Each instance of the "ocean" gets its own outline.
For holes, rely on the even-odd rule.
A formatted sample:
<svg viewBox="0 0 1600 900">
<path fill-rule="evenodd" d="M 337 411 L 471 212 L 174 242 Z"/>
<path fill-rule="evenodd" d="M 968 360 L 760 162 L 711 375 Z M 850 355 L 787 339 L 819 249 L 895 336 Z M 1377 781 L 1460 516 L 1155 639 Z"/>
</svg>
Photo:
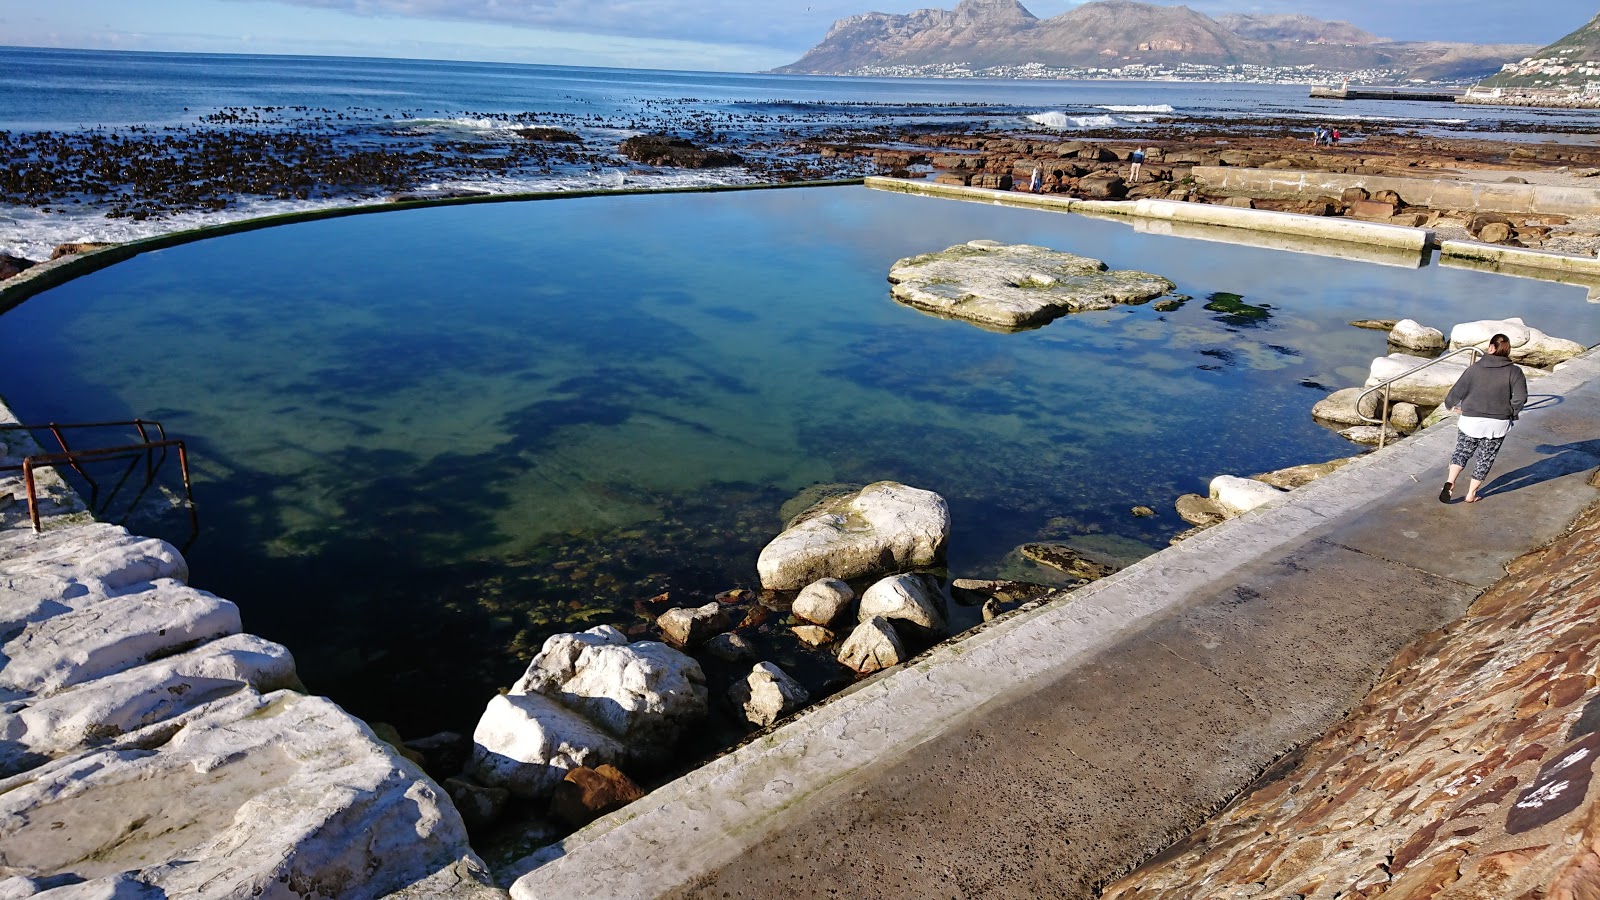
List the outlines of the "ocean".
<svg viewBox="0 0 1600 900">
<path fill-rule="evenodd" d="M 405 153 L 420 161 L 404 190 L 498 193 L 770 181 L 798 136 L 866 137 L 885 131 L 1005 129 L 1051 134 L 1272 120 L 1283 123 L 1345 122 L 1360 127 L 1528 139 L 1593 128 L 1592 113 L 1410 103 L 1312 101 L 1305 86 L 1226 83 L 865 78 L 683 72 L 417 60 L 121 52 L 0 47 L 1 163 L 21 182 L 44 156 L 89 160 L 97 149 L 132 156 L 293 136 L 316 138 L 302 153 Z M 0 191 L 0 251 L 39 260 L 65 241 L 119 241 L 270 213 L 377 200 L 392 192 L 368 186 L 283 195 L 234 188 L 186 208 L 131 207 L 112 195 L 86 190 L 31 204 Z M 652 169 L 619 157 L 615 148 L 628 135 L 663 130 L 740 149 L 749 165 L 696 171 Z M 514 129 L 531 125 L 561 127 L 583 138 L 583 152 L 507 158 L 528 144 Z M 67 143 L 24 144 L 18 139 L 43 132 Z M 836 162 L 827 175 L 861 174 Z"/>
</svg>

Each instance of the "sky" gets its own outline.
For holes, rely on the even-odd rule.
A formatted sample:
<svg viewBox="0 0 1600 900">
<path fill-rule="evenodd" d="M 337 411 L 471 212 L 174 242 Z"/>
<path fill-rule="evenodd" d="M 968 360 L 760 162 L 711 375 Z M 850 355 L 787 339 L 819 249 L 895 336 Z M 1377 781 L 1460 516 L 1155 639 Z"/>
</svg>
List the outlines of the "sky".
<svg viewBox="0 0 1600 900">
<path fill-rule="evenodd" d="M 930 5 L 952 8 L 957 0 L 561 0 L 74 0 L 0 0 L 0 45 L 172 51 L 399 57 L 715 71 L 761 71 L 791 62 L 822 39 L 834 19 L 866 11 L 899 13 Z M 1594 0 L 1245 0 L 1183 0 L 1200 12 L 1297 13 L 1350 22 L 1375 34 L 1397 39 L 1546 44 L 1579 27 L 1598 11 Z M 1083 0 L 1023 0 L 1030 11 L 1042 18 L 1065 12 Z M 1175 6 L 1181 0 L 1149 0 Z"/>
</svg>

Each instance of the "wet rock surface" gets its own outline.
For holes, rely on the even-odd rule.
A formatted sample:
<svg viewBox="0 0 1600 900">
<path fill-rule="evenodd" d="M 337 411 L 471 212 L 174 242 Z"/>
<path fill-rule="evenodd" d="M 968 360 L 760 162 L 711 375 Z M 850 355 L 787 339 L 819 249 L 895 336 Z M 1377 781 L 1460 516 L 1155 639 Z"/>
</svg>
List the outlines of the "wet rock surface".
<svg viewBox="0 0 1600 900">
<path fill-rule="evenodd" d="M 902 259 L 892 265 L 889 275 L 895 300 L 940 315 L 1004 329 L 1018 329 L 1040 325 L 1067 313 L 1110 308 L 1120 303 L 1140 303 L 1173 291 L 1175 284 L 1157 276 L 1137 271 L 1110 271 L 1102 261 L 1030 245 L 1009 245 L 987 240 L 976 240 L 941 251 Z"/>
<path fill-rule="evenodd" d="M 722 167 L 738 165 L 744 161 L 736 153 L 700 147 L 688 140 L 667 135 L 640 135 L 623 140 L 619 151 L 626 157 L 649 165 L 696 169 Z"/>
<path fill-rule="evenodd" d="M 756 565 L 764 588 L 775 590 L 798 590 L 824 577 L 846 580 L 889 570 L 931 566 L 941 559 L 951 526 L 948 507 L 939 495 L 893 482 L 878 482 L 808 512 L 763 549 Z"/>
<path fill-rule="evenodd" d="M 1498 900 L 1515 897 L 1587 897 L 1600 890 L 1600 817 L 1590 784 L 1600 738 L 1595 711 L 1600 695 L 1593 673 L 1600 636 L 1600 510 L 1590 510 L 1568 536 L 1511 564 L 1508 576 L 1478 599 L 1463 618 L 1403 649 L 1362 705 L 1326 735 L 1285 758 L 1223 813 L 1143 867 L 1110 885 L 1101 896 L 1113 900 L 1223 896 L 1244 900 L 1388 896 Z"/>
</svg>

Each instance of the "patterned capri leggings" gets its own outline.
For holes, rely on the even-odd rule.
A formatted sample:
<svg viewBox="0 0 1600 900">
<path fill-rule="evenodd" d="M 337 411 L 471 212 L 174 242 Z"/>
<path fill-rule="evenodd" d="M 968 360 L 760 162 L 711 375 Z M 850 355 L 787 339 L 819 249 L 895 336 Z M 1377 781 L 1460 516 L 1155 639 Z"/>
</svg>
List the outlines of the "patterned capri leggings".
<svg viewBox="0 0 1600 900">
<path fill-rule="evenodd" d="M 1478 459 L 1470 474 L 1473 479 L 1481 482 L 1486 479 L 1505 438 L 1473 438 L 1459 432 L 1456 444 L 1451 460 L 1452 464 L 1465 468 L 1476 452 Z"/>
</svg>

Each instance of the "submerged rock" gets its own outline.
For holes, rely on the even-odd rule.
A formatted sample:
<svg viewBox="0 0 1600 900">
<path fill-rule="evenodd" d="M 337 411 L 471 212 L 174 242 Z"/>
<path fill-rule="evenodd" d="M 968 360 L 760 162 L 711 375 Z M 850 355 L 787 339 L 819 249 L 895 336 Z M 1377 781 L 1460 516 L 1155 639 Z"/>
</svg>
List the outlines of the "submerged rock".
<svg viewBox="0 0 1600 900">
<path fill-rule="evenodd" d="M 1057 570 L 1077 579 L 1094 580 L 1108 576 L 1117 570 L 1113 567 L 1087 558 L 1079 551 L 1066 544 L 1050 542 L 1037 542 L 1023 545 L 1017 550 L 1023 558 Z"/>
<path fill-rule="evenodd" d="M 1195 494 L 1183 494 L 1176 500 L 1175 507 L 1180 517 L 1192 525 L 1204 527 L 1219 523 L 1228 517 L 1221 507 L 1212 499 Z"/>
<path fill-rule="evenodd" d="M 881 618 L 873 618 L 858 625 L 840 647 L 838 653 L 838 661 L 861 675 L 870 674 L 899 664 L 907 657 L 903 643 L 888 620 Z"/>
<path fill-rule="evenodd" d="M 1386 445 L 1391 444 L 1403 437 L 1400 431 L 1391 426 L 1363 425 L 1348 428 L 1340 431 L 1340 435 L 1354 443 L 1369 446 L 1377 446 L 1381 442 Z"/>
<path fill-rule="evenodd" d="M 1110 271 L 1098 260 L 1030 245 L 1008 245 L 980 239 L 938 252 L 900 259 L 888 273 L 894 298 L 902 303 L 942 315 L 1000 328 L 1017 329 L 1043 324 L 1066 313 L 1109 308 L 1120 303 L 1141 303 L 1174 290 L 1174 283 L 1146 272 Z"/>
<path fill-rule="evenodd" d="M 757 727 L 767 727 L 805 705 L 810 699 L 809 693 L 795 680 L 773 663 L 763 662 L 755 665 L 745 680 L 735 682 L 730 691 L 729 698 L 748 723 Z"/>
<path fill-rule="evenodd" d="M 717 635 L 705 642 L 704 649 L 706 653 L 725 662 L 736 663 L 754 659 L 757 654 L 755 647 L 743 636 L 734 631 Z"/>
<path fill-rule="evenodd" d="M 822 578 L 851 579 L 890 571 L 932 566 L 942 557 L 950 526 L 949 511 L 944 499 L 937 494 L 893 482 L 879 482 L 818 505 L 762 549 L 757 565 L 763 587 L 770 590 L 798 590 Z"/>
<path fill-rule="evenodd" d="M 1372 330 L 1392 331 L 1400 320 L 1392 319 L 1361 319 L 1348 322 L 1349 325 L 1358 328 Z"/>
</svg>

